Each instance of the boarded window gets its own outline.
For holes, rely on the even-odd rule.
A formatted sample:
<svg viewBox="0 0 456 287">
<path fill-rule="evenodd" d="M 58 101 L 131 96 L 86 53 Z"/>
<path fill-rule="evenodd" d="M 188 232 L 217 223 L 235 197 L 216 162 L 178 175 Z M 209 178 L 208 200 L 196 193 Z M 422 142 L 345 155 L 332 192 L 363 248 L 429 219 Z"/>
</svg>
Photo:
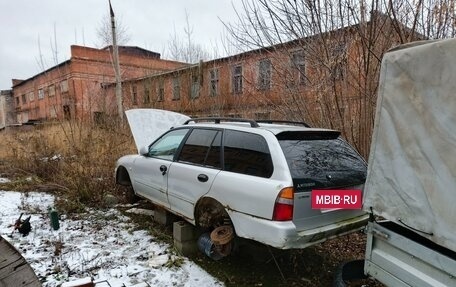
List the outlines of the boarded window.
<svg viewBox="0 0 456 287">
<path fill-rule="evenodd" d="M 132 88 L 132 103 L 133 105 L 137 105 L 138 104 L 137 95 L 137 88 L 138 87 L 134 86 Z"/>
<path fill-rule="evenodd" d="M 44 90 L 43 89 L 39 89 L 38 92 L 38 99 L 40 99 L 40 100 L 44 98 Z"/>
<path fill-rule="evenodd" d="M 191 98 L 194 99 L 199 97 L 200 86 L 199 82 L 198 77 L 197 75 L 192 75 L 191 92 Z"/>
<path fill-rule="evenodd" d="M 179 100 L 180 98 L 180 80 L 178 76 L 177 76 L 173 78 L 173 100 Z"/>
<path fill-rule="evenodd" d="M 150 102 L 150 92 L 148 88 L 145 88 L 144 93 L 144 104 L 149 104 Z"/>
<path fill-rule="evenodd" d="M 331 77 L 336 80 L 343 80 L 345 76 L 347 62 L 346 57 L 346 43 L 337 43 L 331 50 L 330 66 L 331 68 Z"/>
<path fill-rule="evenodd" d="M 164 101 L 165 94 L 164 85 L 164 80 L 162 79 L 161 78 L 158 85 L 157 100 L 160 102 Z"/>
<path fill-rule="evenodd" d="M 270 89 L 271 79 L 271 61 L 268 59 L 264 59 L 259 62 L 258 81 L 258 88 L 262 90 L 268 90 Z"/>
<path fill-rule="evenodd" d="M 210 70 L 210 88 L 209 86 L 210 92 L 210 96 L 216 96 L 218 95 L 219 87 L 219 69 L 215 68 L 215 69 Z"/>
<path fill-rule="evenodd" d="M 306 83 L 306 79 L 305 68 L 306 70 L 304 51 L 298 51 L 296 52 L 295 52 L 291 55 L 292 67 L 294 70 L 293 77 L 295 80 L 295 82 L 297 82 L 302 85 Z"/>
<path fill-rule="evenodd" d="M 55 96 L 55 85 L 50 85 L 48 89 L 48 96 L 51 97 Z"/>
<path fill-rule="evenodd" d="M 237 65 L 232 68 L 232 90 L 234 94 L 242 93 L 243 85 L 242 67 L 241 65 Z"/>
<path fill-rule="evenodd" d="M 30 92 L 28 95 L 30 101 L 34 101 L 34 92 Z"/>
<path fill-rule="evenodd" d="M 68 90 L 68 81 L 66 80 L 64 80 L 60 82 L 60 91 L 63 93 L 68 92 L 69 88 Z"/>
</svg>

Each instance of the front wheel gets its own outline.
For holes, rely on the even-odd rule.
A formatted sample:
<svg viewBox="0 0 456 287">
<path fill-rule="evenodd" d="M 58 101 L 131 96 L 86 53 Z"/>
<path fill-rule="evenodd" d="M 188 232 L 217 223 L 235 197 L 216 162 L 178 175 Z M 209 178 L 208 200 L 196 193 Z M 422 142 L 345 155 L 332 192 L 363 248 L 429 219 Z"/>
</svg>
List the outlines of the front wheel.
<svg viewBox="0 0 456 287">
<path fill-rule="evenodd" d="M 127 203 L 133 204 L 139 201 L 141 199 L 135 193 L 133 188 L 130 184 L 129 186 L 123 186 L 123 194 L 125 199 Z"/>
</svg>

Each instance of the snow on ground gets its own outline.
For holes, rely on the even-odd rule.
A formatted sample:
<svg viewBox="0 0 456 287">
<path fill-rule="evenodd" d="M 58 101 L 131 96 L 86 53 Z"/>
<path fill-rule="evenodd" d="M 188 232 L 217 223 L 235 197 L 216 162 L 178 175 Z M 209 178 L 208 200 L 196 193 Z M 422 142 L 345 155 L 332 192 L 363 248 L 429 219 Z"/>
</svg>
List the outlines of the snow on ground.
<svg viewBox="0 0 456 287">
<path fill-rule="evenodd" d="M 103 211 L 92 209 L 76 218 L 69 219 L 64 215 L 60 215 L 60 229 L 55 231 L 51 228 L 47 210 L 52 205 L 54 199 L 52 195 L 34 192 L 24 193 L 9 191 L 0 191 L 0 234 L 17 248 L 31 265 L 45 287 L 59 286 L 61 283 L 89 276 L 93 277 L 97 281 L 108 280 L 109 284 L 101 283 L 95 286 L 130 286 L 145 282 L 152 286 L 222 286 L 223 284 L 211 276 L 194 263 L 183 257 L 174 255 L 169 245 L 158 242 L 144 230 L 136 230 L 135 224 L 117 210 L 113 209 Z M 32 230 L 29 235 L 24 237 L 16 231 L 12 234 L 13 227 L 11 226 L 23 211 L 23 220 L 31 214 L 31 221 Z"/>
</svg>

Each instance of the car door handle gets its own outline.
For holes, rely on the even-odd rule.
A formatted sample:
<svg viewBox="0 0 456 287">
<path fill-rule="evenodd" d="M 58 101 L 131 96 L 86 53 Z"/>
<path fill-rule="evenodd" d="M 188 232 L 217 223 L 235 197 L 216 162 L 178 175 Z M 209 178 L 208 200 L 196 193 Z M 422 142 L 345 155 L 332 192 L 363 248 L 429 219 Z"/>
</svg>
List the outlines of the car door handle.
<svg viewBox="0 0 456 287">
<path fill-rule="evenodd" d="M 167 171 L 167 167 L 165 165 L 161 165 L 160 168 L 161 173 L 162 171 L 162 175 L 165 175 Z"/>
<path fill-rule="evenodd" d="M 203 174 L 199 174 L 197 177 L 198 181 L 203 182 L 207 182 L 209 178 L 208 177 L 207 175 Z"/>
</svg>

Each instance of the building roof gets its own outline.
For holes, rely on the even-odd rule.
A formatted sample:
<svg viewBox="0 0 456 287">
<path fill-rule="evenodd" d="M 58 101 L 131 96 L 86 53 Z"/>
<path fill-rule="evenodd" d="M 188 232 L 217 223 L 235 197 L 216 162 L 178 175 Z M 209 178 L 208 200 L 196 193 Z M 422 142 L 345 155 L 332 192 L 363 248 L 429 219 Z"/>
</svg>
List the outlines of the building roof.
<svg viewBox="0 0 456 287">
<path fill-rule="evenodd" d="M 118 46 L 120 54 L 146 58 L 151 59 L 155 59 L 160 60 L 160 54 L 155 52 L 151 51 L 135 46 Z M 34 75 L 31 77 L 24 80 L 14 79 L 12 87 L 14 88 L 18 87 L 47 73 L 53 70 L 63 66 L 70 63 L 72 59 L 69 59 L 45 70 L 39 73 Z M 112 45 L 104 47 L 105 48 L 100 49 L 83 46 L 78 46 L 74 45 L 74 47 L 78 47 L 95 50 L 102 51 L 108 51 L 108 50 L 112 51 Z M 167 60 L 162 60 L 165 61 Z"/>
<path fill-rule="evenodd" d="M 160 59 L 161 55 L 160 53 L 155 52 L 136 46 L 118 46 L 119 53 L 131 55 L 136 56 L 141 56 L 149 58 L 153 58 Z M 102 50 L 107 50 L 112 51 L 113 47 L 112 44 L 101 49 Z"/>
</svg>

